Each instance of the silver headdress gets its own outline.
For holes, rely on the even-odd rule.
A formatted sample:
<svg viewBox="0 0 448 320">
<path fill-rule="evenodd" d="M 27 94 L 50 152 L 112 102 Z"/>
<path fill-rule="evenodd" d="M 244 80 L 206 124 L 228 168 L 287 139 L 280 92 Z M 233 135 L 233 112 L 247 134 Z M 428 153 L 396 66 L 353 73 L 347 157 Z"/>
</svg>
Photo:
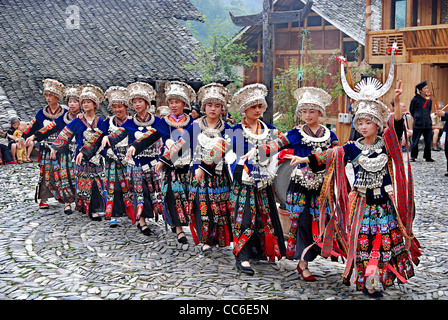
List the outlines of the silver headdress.
<svg viewBox="0 0 448 320">
<path fill-rule="evenodd" d="M 155 100 L 156 96 L 156 92 L 153 87 L 149 84 L 144 82 L 135 82 L 127 86 L 128 96 L 128 104 L 132 109 L 132 100 L 135 98 L 140 98 L 146 101 L 150 106 L 151 102 L 151 101 Z"/>
<path fill-rule="evenodd" d="M 101 88 L 98 87 L 94 85 L 88 84 L 83 87 L 83 88 L 80 95 L 80 101 L 82 104 L 82 100 L 86 99 L 90 99 L 91 100 L 95 103 L 97 107 L 104 101 L 104 94 Z"/>
<path fill-rule="evenodd" d="M 248 108 L 249 108 L 255 105 L 261 104 L 263 107 L 263 112 L 266 110 L 267 106 L 266 98 L 268 91 L 265 85 L 260 83 L 253 84 L 247 85 L 237 91 L 234 95 L 232 101 L 232 106 L 238 109 L 242 115 Z"/>
<path fill-rule="evenodd" d="M 65 85 L 60 82 L 56 80 L 52 79 L 44 79 L 43 82 L 43 94 L 50 94 L 55 96 L 62 100 L 64 96 L 65 90 Z"/>
<path fill-rule="evenodd" d="M 159 117 L 161 117 L 166 116 L 171 114 L 171 111 L 169 107 L 164 105 L 163 106 L 159 106 L 157 109 L 157 113 Z"/>
<path fill-rule="evenodd" d="M 322 89 L 314 87 L 302 87 L 294 90 L 294 96 L 298 103 L 296 108 L 296 112 L 297 116 L 301 117 L 301 110 L 306 109 L 314 109 L 320 111 L 323 117 L 327 116 L 326 115 L 326 109 L 332 102 L 332 98 L 327 92 Z"/>
<path fill-rule="evenodd" d="M 205 114 L 205 108 L 206 104 L 210 102 L 214 102 L 218 103 L 222 105 L 222 114 L 226 114 L 228 109 L 227 106 L 230 102 L 231 98 L 231 95 L 228 89 L 221 84 L 217 83 L 210 83 L 200 88 L 198 92 L 198 99 L 201 104 L 201 112 Z"/>
<path fill-rule="evenodd" d="M 108 108 L 111 109 L 112 105 L 115 104 L 122 104 L 128 107 L 128 93 L 127 88 L 120 86 L 111 86 L 106 90 L 105 95 L 106 99 L 109 101 Z"/>
<path fill-rule="evenodd" d="M 166 84 L 165 87 L 166 103 L 169 104 L 169 99 L 179 99 L 184 102 L 187 109 L 191 109 L 191 104 L 194 100 L 196 98 L 196 94 L 193 88 L 189 85 L 183 82 L 177 81 L 171 81 Z"/>
<path fill-rule="evenodd" d="M 82 85 L 67 85 L 65 89 L 65 98 L 67 101 L 71 99 L 76 99 L 74 100 L 80 101 L 80 97 L 83 87 Z"/>
<path fill-rule="evenodd" d="M 354 99 L 353 108 L 355 115 L 353 122 L 355 129 L 358 130 L 358 119 L 365 118 L 375 122 L 379 126 L 382 131 L 383 127 L 383 123 L 388 120 L 389 110 L 385 104 L 377 99 L 386 93 L 391 87 L 394 80 L 394 54 L 397 48 L 398 48 L 396 43 L 394 43 L 391 49 L 391 65 L 386 83 L 383 86 L 377 79 L 370 77 L 364 78 L 356 85 L 354 91 L 348 84 L 345 73 L 344 63 L 341 63 L 341 80 L 345 92 L 350 98 Z"/>
</svg>

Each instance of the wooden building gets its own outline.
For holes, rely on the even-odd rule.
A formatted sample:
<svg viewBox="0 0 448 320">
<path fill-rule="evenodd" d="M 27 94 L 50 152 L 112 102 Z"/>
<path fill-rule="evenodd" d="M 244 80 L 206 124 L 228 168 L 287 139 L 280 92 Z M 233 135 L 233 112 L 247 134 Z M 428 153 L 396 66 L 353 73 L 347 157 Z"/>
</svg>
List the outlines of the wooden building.
<svg viewBox="0 0 448 320">
<path fill-rule="evenodd" d="M 427 80 L 432 90 L 432 99 L 436 102 L 443 102 L 444 106 L 448 104 L 448 92 L 446 88 L 448 84 L 448 0 L 382 0 L 381 7 L 381 31 L 370 31 L 367 24 L 367 36 L 365 50 L 366 61 L 372 65 L 383 65 L 383 75 L 387 75 L 390 65 L 390 56 L 387 51 L 393 42 L 397 42 L 399 47 L 398 53 L 395 58 L 396 66 L 395 77 L 402 80 L 404 85 L 403 100 L 408 106 L 414 94 L 415 85 L 421 81 Z M 381 99 L 386 102 L 392 101 L 393 93 L 393 88 Z"/>
<path fill-rule="evenodd" d="M 364 56 L 364 47 L 366 31 L 365 20 L 365 0 L 348 1 L 344 0 L 313 0 L 311 11 L 303 21 L 299 21 L 274 25 L 274 77 L 279 73 L 278 69 L 287 69 L 293 58 L 299 65 L 302 54 L 302 44 L 301 35 L 304 29 L 307 29 L 312 49 L 304 49 L 303 56 L 304 61 L 311 61 L 312 57 L 316 55 L 322 56 L 322 63 L 326 63 L 331 56 L 342 54 L 346 56 L 350 67 L 356 67 L 360 65 Z M 236 35 L 237 41 L 247 45 L 248 51 L 257 53 L 253 62 L 253 68 L 249 70 L 244 70 L 245 84 L 262 82 L 262 68 L 263 64 L 262 49 L 262 26 L 253 26 L 244 28 Z M 348 102 L 346 97 L 340 97 L 334 101 L 327 112 L 328 117 L 327 123 L 336 124 L 336 133 L 341 141 L 347 141 L 351 125 L 338 122 L 338 114 L 348 112 Z M 276 0 L 274 4 L 274 11 L 288 11 L 302 9 L 307 1 L 301 0 Z M 380 0 L 373 0 L 371 10 L 374 18 L 369 28 L 379 31 L 381 18 Z M 333 75 L 338 74 L 340 66 L 335 58 L 327 70 Z M 336 81 L 329 76 L 327 81 Z"/>
</svg>

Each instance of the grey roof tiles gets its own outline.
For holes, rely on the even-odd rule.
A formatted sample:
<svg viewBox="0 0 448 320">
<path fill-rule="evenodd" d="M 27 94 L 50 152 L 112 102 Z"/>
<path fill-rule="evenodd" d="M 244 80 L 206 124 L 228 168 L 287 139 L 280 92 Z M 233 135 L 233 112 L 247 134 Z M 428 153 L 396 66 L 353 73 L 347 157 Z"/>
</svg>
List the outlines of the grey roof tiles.
<svg viewBox="0 0 448 320">
<path fill-rule="evenodd" d="M 198 42 L 180 20 L 202 20 L 200 12 L 187 0 L 80 0 L 76 1 L 40 0 L 3 0 L 0 4 L 0 85 L 9 101 L 11 106 L 22 119 L 31 120 L 34 115 L 45 103 L 42 93 L 42 80 L 47 77 L 58 79 L 65 84 L 80 83 L 91 83 L 99 86 L 104 90 L 113 85 L 126 85 L 140 78 L 148 78 L 164 80 L 175 78 L 186 80 L 199 78 L 198 74 L 184 69 L 183 65 L 195 62 L 194 51 Z M 104 104 L 100 109 L 101 116 L 109 114 Z M 5 124 L 4 119 L 0 117 L 0 126 Z"/>
</svg>

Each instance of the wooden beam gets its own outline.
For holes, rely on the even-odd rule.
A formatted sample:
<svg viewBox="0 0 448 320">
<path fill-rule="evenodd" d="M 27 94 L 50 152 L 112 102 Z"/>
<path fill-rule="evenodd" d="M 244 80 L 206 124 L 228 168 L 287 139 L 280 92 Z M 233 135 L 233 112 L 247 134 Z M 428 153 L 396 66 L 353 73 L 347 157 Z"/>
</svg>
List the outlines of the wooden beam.
<svg viewBox="0 0 448 320">
<path fill-rule="evenodd" d="M 299 19 L 304 19 L 302 18 L 307 17 L 310 12 L 312 4 L 310 0 L 301 10 L 287 11 L 273 11 L 269 13 L 269 22 L 274 24 L 287 23 L 293 21 L 299 21 Z"/>
<path fill-rule="evenodd" d="M 234 16 L 236 15 L 232 12 L 234 11 L 229 11 L 230 16 L 232 21 L 236 26 L 243 27 L 249 26 L 262 25 L 263 23 L 263 16 L 261 13 L 257 14 L 241 16 Z"/>
</svg>

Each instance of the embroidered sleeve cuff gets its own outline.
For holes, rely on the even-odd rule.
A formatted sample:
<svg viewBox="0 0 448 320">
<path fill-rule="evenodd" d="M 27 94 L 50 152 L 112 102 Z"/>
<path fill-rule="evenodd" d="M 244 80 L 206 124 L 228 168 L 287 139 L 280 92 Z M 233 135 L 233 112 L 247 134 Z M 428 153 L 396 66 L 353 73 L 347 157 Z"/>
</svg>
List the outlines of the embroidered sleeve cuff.
<svg viewBox="0 0 448 320">
<path fill-rule="evenodd" d="M 57 126 L 55 122 L 53 121 L 49 123 L 49 124 L 42 128 L 38 130 L 34 133 L 35 139 L 37 141 L 41 141 L 43 140 L 52 134 L 56 132 L 57 132 Z"/>
<path fill-rule="evenodd" d="M 313 172 L 318 172 L 324 170 L 326 166 L 325 163 L 319 163 L 318 158 L 313 154 L 312 154 L 308 156 L 309 162 L 309 164 L 308 164 L 310 168 Z"/>
<path fill-rule="evenodd" d="M 308 157 L 310 161 L 310 166 L 314 165 L 319 166 L 324 165 L 325 167 L 326 163 L 327 155 L 327 151 L 323 151 L 320 153 L 312 154 L 308 156 Z M 312 163 L 313 161 L 313 165 Z"/>
<path fill-rule="evenodd" d="M 157 130 L 153 128 L 152 128 L 146 132 L 138 139 L 136 139 L 132 145 L 135 149 L 135 155 L 139 154 L 140 153 L 158 141 L 161 136 Z"/>
</svg>

